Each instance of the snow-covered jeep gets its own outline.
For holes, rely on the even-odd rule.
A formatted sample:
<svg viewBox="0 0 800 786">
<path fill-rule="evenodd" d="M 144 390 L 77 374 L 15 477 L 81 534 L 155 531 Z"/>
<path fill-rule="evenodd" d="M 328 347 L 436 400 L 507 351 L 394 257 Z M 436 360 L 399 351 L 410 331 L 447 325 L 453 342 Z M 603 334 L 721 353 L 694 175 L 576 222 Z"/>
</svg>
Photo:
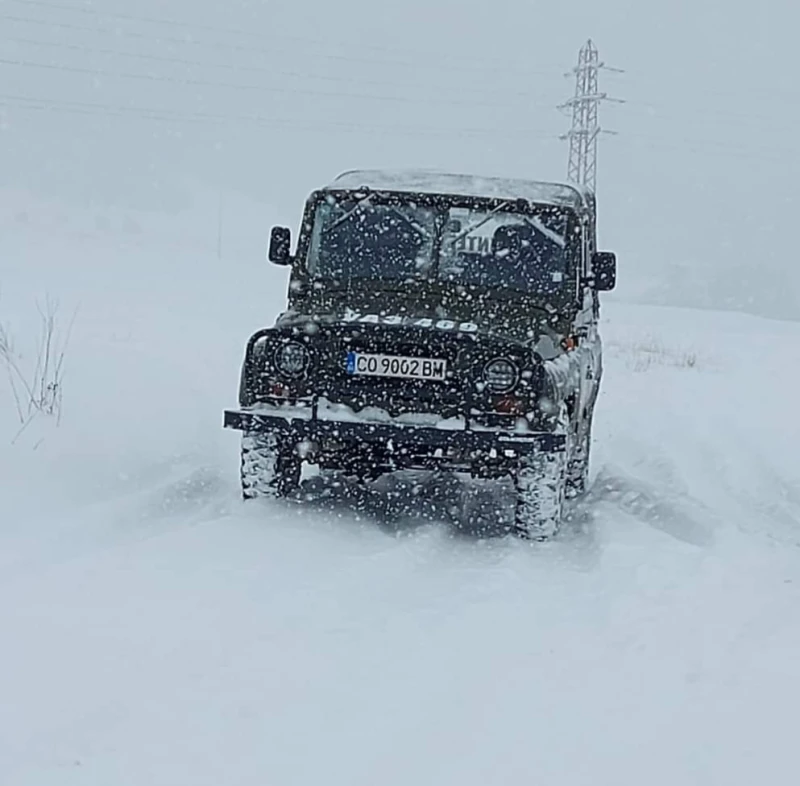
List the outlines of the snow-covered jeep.
<svg viewBox="0 0 800 786">
<path fill-rule="evenodd" d="M 303 461 L 365 480 L 401 469 L 458 471 L 479 478 L 513 477 L 516 490 L 514 532 L 538 540 L 552 536 L 561 524 L 565 497 L 582 492 L 587 480 L 592 421 L 602 370 L 598 292 L 615 287 L 616 256 L 596 251 L 595 201 L 591 193 L 572 185 L 415 172 L 348 171 L 308 199 L 294 256 L 289 228 L 273 228 L 268 258 L 277 265 L 291 265 L 288 310 L 249 339 L 242 369 L 238 409 L 225 412 L 224 426 L 242 431 L 241 479 L 244 498 L 288 496 L 298 489 Z"/>
</svg>

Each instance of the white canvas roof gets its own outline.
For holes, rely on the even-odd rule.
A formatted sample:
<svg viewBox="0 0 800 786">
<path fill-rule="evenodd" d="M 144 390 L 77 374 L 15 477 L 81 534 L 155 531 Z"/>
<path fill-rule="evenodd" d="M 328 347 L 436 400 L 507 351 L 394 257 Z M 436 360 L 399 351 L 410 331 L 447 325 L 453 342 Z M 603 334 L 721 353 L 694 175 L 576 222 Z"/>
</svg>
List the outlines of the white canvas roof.
<svg viewBox="0 0 800 786">
<path fill-rule="evenodd" d="M 591 204 L 590 194 L 579 186 L 565 184 L 459 174 L 420 170 L 354 170 L 343 173 L 328 186 L 327 190 L 368 188 L 375 191 L 394 191 L 484 197 L 506 199 L 524 199 L 531 202 L 579 208 L 585 208 Z"/>
</svg>

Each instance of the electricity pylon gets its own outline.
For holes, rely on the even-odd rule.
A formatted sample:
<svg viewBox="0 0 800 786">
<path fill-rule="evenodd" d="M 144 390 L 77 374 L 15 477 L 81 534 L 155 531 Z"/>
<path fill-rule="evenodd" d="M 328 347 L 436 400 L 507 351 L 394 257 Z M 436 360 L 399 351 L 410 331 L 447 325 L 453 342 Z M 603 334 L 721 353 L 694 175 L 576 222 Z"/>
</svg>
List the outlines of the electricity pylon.
<svg viewBox="0 0 800 786">
<path fill-rule="evenodd" d="M 576 84 L 574 97 L 558 108 L 572 110 L 572 126 L 569 132 L 560 138 L 569 140 L 569 156 L 567 177 L 570 182 L 585 186 L 593 192 L 596 190 L 597 168 L 597 149 L 598 137 L 602 130 L 599 124 L 599 105 L 605 101 L 623 102 L 612 98 L 605 93 L 598 92 L 598 74 L 601 69 L 620 72 L 619 69 L 612 69 L 599 61 L 599 52 L 590 39 L 580 50 L 578 64 L 567 76 L 575 76 Z"/>
</svg>

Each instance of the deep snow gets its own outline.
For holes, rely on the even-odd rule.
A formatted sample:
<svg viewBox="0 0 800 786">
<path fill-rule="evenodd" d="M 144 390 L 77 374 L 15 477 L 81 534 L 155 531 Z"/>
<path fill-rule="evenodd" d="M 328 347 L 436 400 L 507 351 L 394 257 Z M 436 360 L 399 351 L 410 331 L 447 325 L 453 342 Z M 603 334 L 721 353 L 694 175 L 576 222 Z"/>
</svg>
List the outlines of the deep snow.
<svg viewBox="0 0 800 786">
<path fill-rule="evenodd" d="M 606 372 L 595 432 L 592 488 L 561 539 L 544 547 L 459 533 L 446 523 L 452 494 L 440 486 L 415 497 L 405 488 L 308 504 L 241 504 L 236 490 L 237 434 L 221 431 L 221 411 L 234 402 L 245 338 L 280 310 L 286 272 L 265 265 L 260 237 L 245 237 L 236 253 L 218 260 L 212 245 L 190 249 L 182 237 L 109 230 L 74 218 L 46 225 L 16 217 L 0 232 L 2 313 L 29 361 L 37 326 L 33 302 L 48 292 L 59 297 L 63 319 L 79 309 L 68 351 L 62 426 L 39 420 L 12 446 L 17 429 L 4 380 L 0 388 L 0 783 L 18 786 L 57 784 L 483 784 L 746 784 L 797 780 L 795 718 L 800 699 L 800 421 L 796 414 L 800 325 L 737 315 L 605 303 Z"/>
</svg>

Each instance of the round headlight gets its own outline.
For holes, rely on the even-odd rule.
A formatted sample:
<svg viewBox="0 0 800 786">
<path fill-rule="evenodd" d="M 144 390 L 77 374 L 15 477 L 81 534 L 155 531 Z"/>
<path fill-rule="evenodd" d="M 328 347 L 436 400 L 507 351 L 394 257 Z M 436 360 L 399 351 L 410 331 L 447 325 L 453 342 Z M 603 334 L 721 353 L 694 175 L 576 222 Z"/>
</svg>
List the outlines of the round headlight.
<svg viewBox="0 0 800 786">
<path fill-rule="evenodd" d="M 488 389 L 492 392 L 499 393 L 505 393 L 510 391 L 517 385 L 519 374 L 517 366 L 512 362 L 506 359 L 499 358 L 488 362 L 484 368 L 484 380 Z"/>
<path fill-rule="evenodd" d="M 289 377 L 296 377 L 302 375 L 305 371 L 309 362 L 309 352 L 303 344 L 292 341 L 283 344 L 277 348 L 275 355 L 275 363 L 279 372 Z"/>
</svg>

